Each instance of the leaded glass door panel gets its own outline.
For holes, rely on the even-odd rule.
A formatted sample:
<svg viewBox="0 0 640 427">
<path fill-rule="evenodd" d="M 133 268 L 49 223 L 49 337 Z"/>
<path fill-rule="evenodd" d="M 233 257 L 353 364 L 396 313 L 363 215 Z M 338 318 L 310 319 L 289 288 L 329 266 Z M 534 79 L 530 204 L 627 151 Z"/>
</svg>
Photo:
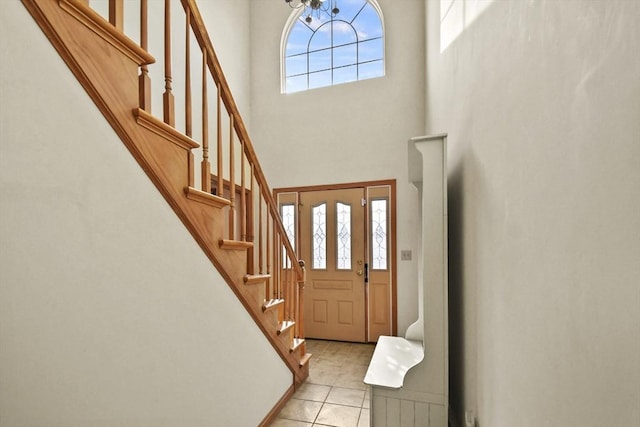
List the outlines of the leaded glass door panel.
<svg viewBox="0 0 640 427">
<path fill-rule="evenodd" d="M 365 319 L 366 306 L 365 299 L 364 266 L 365 260 L 365 225 L 364 188 L 359 188 L 305 192 L 300 192 L 300 248 L 301 258 L 307 260 L 307 282 L 305 288 L 305 328 L 307 337 L 312 338 L 362 342 L 366 342 Z"/>
</svg>

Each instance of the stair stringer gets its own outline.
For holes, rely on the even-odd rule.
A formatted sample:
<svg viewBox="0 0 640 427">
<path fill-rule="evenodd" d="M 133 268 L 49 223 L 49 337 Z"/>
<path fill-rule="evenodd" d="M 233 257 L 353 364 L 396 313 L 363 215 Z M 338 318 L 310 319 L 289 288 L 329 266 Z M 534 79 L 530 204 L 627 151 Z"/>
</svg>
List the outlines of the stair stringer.
<svg viewBox="0 0 640 427">
<path fill-rule="evenodd" d="M 245 285 L 244 280 L 246 273 L 246 251 L 226 250 L 220 247 L 224 225 L 223 209 L 187 197 L 190 180 L 192 156 L 190 149 L 198 145 L 172 135 L 164 135 L 138 123 L 138 70 L 142 64 L 155 62 L 151 56 L 142 52 L 134 43 L 120 37 L 116 44 L 109 40 L 110 35 L 92 29 L 91 25 L 101 26 L 102 22 L 84 23 L 71 13 L 73 9 L 79 10 L 83 6 L 71 0 L 22 0 L 25 6 L 114 130 L 236 295 L 293 374 L 294 384 L 300 384 L 308 375 L 308 361 L 291 349 L 292 343 L 286 343 L 278 334 L 278 316 L 271 312 L 263 312 L 264 294 L 255 291 L 255 287 Z"/>
</svg>

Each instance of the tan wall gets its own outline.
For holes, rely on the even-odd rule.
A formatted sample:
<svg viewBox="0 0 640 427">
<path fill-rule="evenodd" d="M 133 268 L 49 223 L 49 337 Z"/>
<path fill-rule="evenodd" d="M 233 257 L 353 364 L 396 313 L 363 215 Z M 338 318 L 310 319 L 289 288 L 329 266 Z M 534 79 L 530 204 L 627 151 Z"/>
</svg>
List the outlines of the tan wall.
<svg viewBox="0 0 640 427">
<path fill-rule="evenodd" d="M 0 275 L 0 425 L 8 427 L 21 425 L 72 426 L 172 426 L 257 425 L 292 383 L 291 374 L 223 280 L 97 110 L 20 2 L 5 2 L 0 17 Z"/>
<path fill-rule="evenodd" d="M 640 29 L 640 1 L 493 1 L 472 21 L 484 2 L 427 1 L 427 131 L 449 133 L 450 301 L 451 400 L 460 420 L 466 410 L 474 410 L 482 427 L 539 426 L 627 426 L 640 424 L 640 192 Z M 442 51 L 440 37 L 452 40 L 452 34 L 461 33 Z M 441 26 L 441 5 L 451 8 Z"/>
</svg>

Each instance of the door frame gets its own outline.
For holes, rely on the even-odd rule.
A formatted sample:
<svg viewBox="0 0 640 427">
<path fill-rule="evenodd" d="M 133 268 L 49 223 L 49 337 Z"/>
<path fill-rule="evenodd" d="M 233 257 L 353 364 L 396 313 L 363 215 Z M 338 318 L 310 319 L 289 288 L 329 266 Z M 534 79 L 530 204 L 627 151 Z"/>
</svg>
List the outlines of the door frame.
<svg viewBox="0 0 640 427">
<path fill-rule="evenodd" d="M 366 188 L 371 187 L 389 186 L 389 208 L 390 216 L 389 225 L 390 267 L 391 294 L 390 298 L 391 322 L 391 335 L 397 336 L 397 238 L 396 183 L 395 179 L 368 181 L 334 184 L 327 184 L 293 187 L 286 187 L 273 189 L 274 200 L 278 201 L 279 194 L 298 193 L 296 197 L 299 201 L 299 193 L 304 192 L 335 190 L 361 188 L 365 189 L 365 198 L 367 195 Z M 369 339 L 369 327 L 368 310 L 365 310 L 365 334 L 368 341 Z M 369 208 L 365 209 L 365 226 L 366 234 L 368 237 L 369 231 Z M 296 236 L 298 240 L 300 235 L 300 222 L 296 219 Z M 369 300 L 369 289 L 367 286 L 365 294 L 365 304 L 368 308 Z M 299 242 L 295 242 L 295 251 L 299 254 L 300 246 Z M 366 253 L 368 253 L 369 242 L 367 237 L 367 246 Z"/>
</svg>

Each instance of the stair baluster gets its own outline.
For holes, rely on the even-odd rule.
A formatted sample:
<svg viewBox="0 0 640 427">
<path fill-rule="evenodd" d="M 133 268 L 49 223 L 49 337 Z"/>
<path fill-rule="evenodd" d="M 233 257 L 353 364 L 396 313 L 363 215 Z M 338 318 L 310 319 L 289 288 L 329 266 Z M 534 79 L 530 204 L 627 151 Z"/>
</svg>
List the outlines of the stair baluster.
<svg viewBox="0 0 640 427">
<path fill-rule="evenodd" d="M 139 107 L 151 114 L 151 81 L 149 75 L 149 70 L 148 66 L 145 62 L 141 67 L 139 78 Z M 140 46 L 143 50 L 148 51 L 148 0 L 140 0 Z"/>
<path fill-rule="evenodd" d="M 205 49 L 202 52 L 203 61 L 202 59 L 202 147 L 203 157 L 201 163 L 201 180 L 202 190 L 207 193 L 211 193 L 211 165 L 209 161 L 209 136 L 208 125 L 209 119 L 208 106 L 207 77 L 207 53 Z"/>
<path fill-rule="evenodd" d="M 171 54 L 171 4 L 170 0 L 165 0 L 164 39 L 164 59 L 165 81 L 165 91 L 163 95 L 163 114 L 164 122 L 173 127 L 175 127 L 175 103 L 174 96 L 172 92 L 172 77 Z"/>
<path fill-rule="evenodd" d="M 187 136 L 192 137 L 192 111 L 191 74 L 191 49 L 190 40 L 191 30 L 190 21 L 191 15 L 188 11 L 185 15 L 186 19 L 185 32 L 185 133 Z"/>
<path fill-rule="evenodd" d="M 241 179 L 240 188 L 241 188 L 240 195 L 240 232 L 242 241 L 247 241 L 247 221 L 246 190 L 246 169 L 245 165 L 246 161 L 245 156 L 245 141 L 241 139 L 240 143 L 241 147 L 240 156 L 240 163 L 241 167 L 240 174 Z"/>
<path fill-rule="evenodd" d="M 229 210 L 229 239 L 234 240 L 236 239 L 235 219 L 236 212 L 235 199 L 236 190 L 235 185 L 235 154 L 234 131 L 234 116 L 230 114 L 229 135 L 229 175 L 230 173 L 229 196 L 230 203 Z"/>
<path fill-rule="evenodd" d="M 217 86 L 217 172 L 217 193 L 220 197 L 224 197 L 224 190 L 223 167 L 223 154 L 222 131 L 221 99 L 222 97 L 220 84 L 218 82 Z"/>
<path fill-rule="evenodd" d="M 123 0 L 109 0 L 109 22 L 115 27 L 122 32 L 124 25 L 124 4 Z"/>
</svg>

